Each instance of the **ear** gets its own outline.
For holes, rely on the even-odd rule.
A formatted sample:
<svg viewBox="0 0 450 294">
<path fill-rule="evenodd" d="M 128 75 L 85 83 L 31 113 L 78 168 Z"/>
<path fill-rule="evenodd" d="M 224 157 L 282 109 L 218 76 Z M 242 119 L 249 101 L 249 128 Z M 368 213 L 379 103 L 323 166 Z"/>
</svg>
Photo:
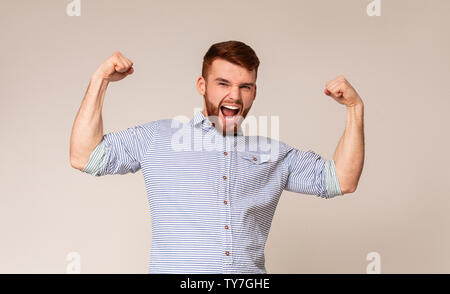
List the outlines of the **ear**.
<svg viewBox="0 0 450 294">
<path fill-rule="evenodd" d="M 203 96 L 204 96 L 206 91 L 205 78 L 204 80 L 203 76 L 200 76 L 197 80 L 196 87 L 198 92 Z"/>
</svg>

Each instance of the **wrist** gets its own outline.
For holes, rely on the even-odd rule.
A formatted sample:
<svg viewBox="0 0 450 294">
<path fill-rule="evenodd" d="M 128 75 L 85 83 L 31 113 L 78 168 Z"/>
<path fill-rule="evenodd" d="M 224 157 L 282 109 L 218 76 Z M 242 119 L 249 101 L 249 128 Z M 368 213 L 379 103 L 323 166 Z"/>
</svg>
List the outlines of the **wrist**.
<svg viewBox="0 0 450 294">
<path fill-rule="evenodd" d="M 349 122 L 355 119 L 360 120 L 362 121 L 364 114 L 364 105 L 361 101 L 360 103 L 356 103 L 352 105 L 347 106 L 347 119 Z"/>
<path fill-rule="evenodd" d="M 346 105 L 347 109 L 349 110 L 353 109 L 362 110 L 364 109 L 364 105 L 362 101 L 362 100 L 359 101 L 354 103 L 350 105 Z"/>
<path fill-rule="evenodd" d="M 109 82 L 109 81 L 97 73 L 94 73 L 91 77 L 88 89 L 88 92 L 95 93 L 95 96 L 99 97 L 101 96 L 103 100 L 103 98 L 104 94 L 108 86 Z"/>
<path fill-rule="evenodd" d="M 109 80 L 106 79 L 102 73 L 96 72 L 91 76 L 91 82 L 96 83 L 100 83 L 106 85 L 109 83 Z"/>
</svg>

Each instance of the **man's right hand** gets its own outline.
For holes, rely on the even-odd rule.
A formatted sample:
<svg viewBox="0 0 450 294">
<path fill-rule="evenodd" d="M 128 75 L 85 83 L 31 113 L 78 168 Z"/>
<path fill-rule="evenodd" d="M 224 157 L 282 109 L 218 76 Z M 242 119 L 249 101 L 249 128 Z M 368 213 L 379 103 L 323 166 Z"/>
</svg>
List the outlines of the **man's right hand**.
<svg viewBox="0 0 450 294">
<path fill-rule="evenodd" d="M 102 64 L 100 66 L 96 71 L 93 76 L 107 81 L 112 81 L 112 82 L 121 80 L 134 72 L 133 66 L 133 62 L 127 58 L 117 51 Z"/>
</svg>

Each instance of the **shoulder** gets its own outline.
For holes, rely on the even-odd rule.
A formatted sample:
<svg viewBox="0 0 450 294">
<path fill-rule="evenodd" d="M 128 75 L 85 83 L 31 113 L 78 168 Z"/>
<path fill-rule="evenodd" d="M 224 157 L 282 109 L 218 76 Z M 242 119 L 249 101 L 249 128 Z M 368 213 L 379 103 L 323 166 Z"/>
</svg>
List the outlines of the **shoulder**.
<svg viewBox="0 0 450 294">
<path fill-rule="evenodd" d="M 159 130 L 164 130 L 172 128 L 177 127 L 180 122 L 174 119 L 160 119 L 158 120 L 150 121 L 143 124 L 141 126 L 146 129 L 151 129 L 161 131 Z"/>
<path fill-rule="evenodd" d="M 278 151 L 276 152 L 282 154 L 286 153 L 292 149 L 294 148 L 279 139 L 277 139 L 265 136 L 248 136 L 250 144 L 253 144 L 250 142 L 257 142 L 258 148 L 258 149 L 263 150 L 269 150 Z"/>
<path fill-rule="evenodd" d="M 144 125 L 147 128 L 152 128 L 158 131 L 159 132 L 170 132 L 170 130 L 176 130 L 184 126 L 188 125 L 189 124 L 185 122 L 180 120 L 174 119 L 159 119 L 161 120 L 157 120 L 149 122 Z"/>
<path fill-rule="evenodd" d="M 180 131 L 186 131 L 190 126 L 189 121 L 180 120 L 176 118 L 170 119 L 161 119 L 145 123 L 141 126 L 145 129 L 146 133 L 151 133 L 152 135 L 156 135 L 164 137 L 170 136 Z"/>
<path fill-rule="evenodd" d="M 283 160 L 286 156 L 293 148 L 289 145 L 278 139 L 273 138 L 265 136 L 245 136 L 246 145 L 247 151 L 270 155 L 273 161 Z"/>
</svg>

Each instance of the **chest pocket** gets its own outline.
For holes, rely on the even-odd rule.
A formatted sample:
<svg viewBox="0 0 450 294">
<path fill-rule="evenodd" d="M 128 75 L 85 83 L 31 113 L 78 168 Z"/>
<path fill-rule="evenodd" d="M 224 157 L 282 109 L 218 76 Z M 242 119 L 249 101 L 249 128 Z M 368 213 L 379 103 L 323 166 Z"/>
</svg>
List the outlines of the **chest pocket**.
<svg viewBox="0 0 450 294">
<path fill-rule="evenodd" d="M 277 179 L 274 175 L 274 162 L 270 155 L 271 154 L 265 154 L 254 152 L 242 152 L 238 154 L 238 159 L 240 162 L 236 179 L 239 189 L 236 194 L 244 198 L 247 204 L 249 203 L 253 206 L 261 208 L 271 201 L 272 195 L 276 195 L 276 191 L 271 191 L 276 188 Z M 276 181 L 272 185 L 271 181 Z"/>
<path fill-rule="evenodd" d="M 260 165 L 268 162 L 272 159 L 271 158 L 270 154 L 263 154 L 247 152 L 243 152 L 239 154 L 240 157 L 246 161 L 250 161 L 252 163 L 256 165 Z"/>
</svg>

